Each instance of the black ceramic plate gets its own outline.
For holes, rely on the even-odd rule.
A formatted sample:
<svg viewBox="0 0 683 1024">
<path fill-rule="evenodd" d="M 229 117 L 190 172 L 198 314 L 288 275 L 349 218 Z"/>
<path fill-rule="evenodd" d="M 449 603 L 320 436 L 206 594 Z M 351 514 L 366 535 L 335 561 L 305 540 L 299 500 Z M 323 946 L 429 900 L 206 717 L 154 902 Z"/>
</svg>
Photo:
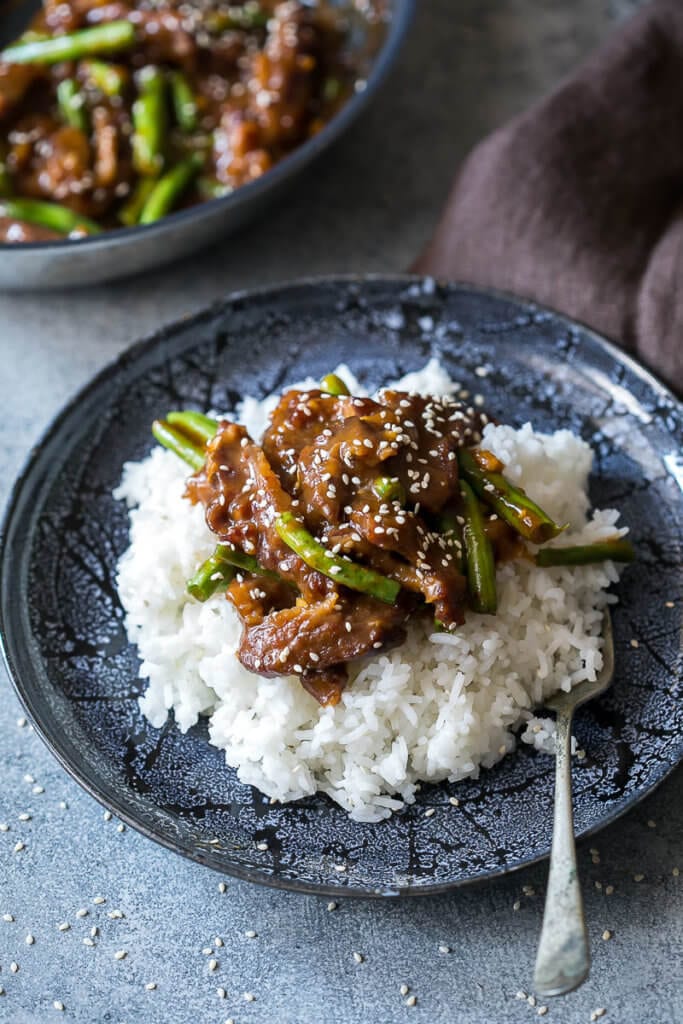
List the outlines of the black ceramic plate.
<svg viewBox="0 0 683 1024">
<path fill-rule="evenodd" d="M 372 387 L 417 367 L 436 354 L 464 386 L 485 394 L 488 410 L 505 422 L 520 424 L 530 418 L 542 430 L 567 426 L 592 442 L 597 452 L 591 493 L 596 504 L 618 507 L 633 534 L 639 561 L 623 575 L 614 619 L 617 667 L 614 688 L 578 714 L 575 731 L 588 756 L 574 768 L 577 831 L 581 836 L 610 822 L 659 783 L 683 755 L 680 646 L 683 515 L 680 404 L 648 374 L 585 328 L 512 298 L 405 278 L 364 280 L 322 280 L 235 296 L 194 318 L 179 322 L 131 349 L 71 402 L 32 453 L 12 495 L 0 546 L 1 591 L 0 618 L 10 673 L 30 717 L 54 753 L 81 784 L 128 823 L 168 847 L 215 868 L 259 882 L 309 891 L 374 894 L 429 893 L 508 871 L 545 856 L 549 850 L 553 777 L 551 758 L 522 748 L 475 782 L 424 787 L 416 804 L 381 825 L 357 825 L 324 796 L 278 807 L 238 781 L 200 727 L 183 736 L 171 723 L 159 731 L 150 727 L 139 712 L 136 652 L 127 642 L 113 578 L 116 560 L 127 544 L 127 510 L 110 497 L 125 460 L 141 458 L 151 447 L 150 422 L 171 407 L 230 408 L 242 392 L 262 396 L 305 374 L 322 375 L 343 359 Z M 493 368 L 484 380 L 474 373 L 482 363 Z M 448 804 L 456 792 L 461 806 Z"/>
</svg>

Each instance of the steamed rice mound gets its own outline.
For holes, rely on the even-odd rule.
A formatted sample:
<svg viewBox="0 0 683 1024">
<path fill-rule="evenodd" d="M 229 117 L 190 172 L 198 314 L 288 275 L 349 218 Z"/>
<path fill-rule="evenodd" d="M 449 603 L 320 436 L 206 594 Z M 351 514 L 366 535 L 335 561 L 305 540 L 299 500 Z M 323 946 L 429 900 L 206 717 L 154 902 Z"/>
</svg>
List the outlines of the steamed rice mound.
<svg viewBox="0 0 683 1024">
<path fill-rule="evenodd" d="M 145 461 L 127 464 L 116 495 L 130 506 L 130 545 L 118 565 L 118 589 L 126 614 L 126 629 L 142 660 L 140 675 L 149 682 L 140 707 L 153 726 L 161 728 L 171 710 L 183 732 L 208 714 L 210 742 L 225 750 L 226 761 L 244 782 L 283 802 L 324 791 L 359 821 L 378 821 L 414 798 L 417 782 L 473 778 L 516 747 L 516 731 L 525 726 L 520 738 L 545 750 L 552 739 L 552 726 L 533 717 L 533 709 L 554 692 L 595 677 L 602 665 L 602 612 L 612 598 L 605 590 L 619 578 L 615 564 L 541 569 L 528 562 L 505 563 L 497 568 L 498 612 L 495 617 L 470 614 L 456 633 L 434 633 L 428 620 L 411 621 L 404 645 L 359 662 L 337 706 L 322 708 L 295 677 L 264 678 L 244 670 L 235 656 L 241 628 L 237 613 L 221 594 L 202 604 L 187 596 L 186 581 L 216 545 L 204 521 L 203 509 L 182 499 L 187 468 L 171 453 L 156 447 Z M 525 488 L 555 520 L 572 524 L 555 545 L 588 543 L 621 534 L 615 510 L 597 510 L 588 518 L 587 479 L 593 457 L 589 445 L 565 430 L 540 435 L 527 423 L 519 429 L 487 425 L 482 443 L 505 463 L 505 475 Z M 456 386 L 434 360 L 421 371 L 391 386 L 435 394 L 452 393 Z M 258 438 L 275 398 L 260 402 L 246 398 L 236 417 Z M 355 394 L 363 392 L 347 369 L 337 369 Z"/>
</svg>

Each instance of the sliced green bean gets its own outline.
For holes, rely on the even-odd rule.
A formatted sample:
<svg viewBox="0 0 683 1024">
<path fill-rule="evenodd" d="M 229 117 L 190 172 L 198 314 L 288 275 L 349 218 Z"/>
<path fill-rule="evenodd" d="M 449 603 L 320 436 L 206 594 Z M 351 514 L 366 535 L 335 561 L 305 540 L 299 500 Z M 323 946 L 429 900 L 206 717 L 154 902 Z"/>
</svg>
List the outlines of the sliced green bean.
<svg viewBox="0 0 683 1024">
<path fill-rule="evenodd" d="M 618 562 L 632 562 L 636 556 L 633 546 L 629 541 L 620 539 L 613 539 L 585 545 L 549 548 L 543 548 L 536 553 L 536 564 L 543 567 L 558 566 L 583 565 L 610 560 Z"/>
<path fill-rule="evenodd" d="M 176 122 L 183 132 L 190 133 L 197 129 L 199 118 L 196 98 L 186 77 L 181 71 L 172 71 L 169 76 L 171 98 Z"/>
<path fill-rule="evenodd" d="M 118 213 L 119 220 L 125 225 L 130 227 L 138 224 L 143 209 L 156 184 L 156 179 L 149 177 L 140 177 L 136 183 L 130 195 L 125 203 L 120 209 Z"/>
<path fill-rule="evenodd" d="M 205 176 L 200 176 L 197 182 L 197 186 L 200 196 L 206 200 L 210 199 L 221 198 L 232 193 L 235 190 L 233 186 L 222 183 L 216 179 Z"/>
<path fill-rule="evenodd" d="M 487 471 L 481 468 L 471 451 L 467 449 L 460 449 L 458 453 L 458 461 L 461 473 L 482 501 L 493 508 L 497 514 L 524 538 L 536 544 L 541 544 L 555 537 L 566 528 L 555 523 L 545 511 L 528 497 L 522 489 L 514 486 L 500 473 Z"/>
<path fill-rule="evenodd" d="M 60 112 L 66 123 L 86 134 L 88 130 L 88 123 L 87 112 L 84 105 L 84 96 L 77 81 L 71 77 L 61 81 L 57 88 L 57 100 Z"/>
<path fill-rule="evenodd" d="M 225 590 L 235 575 L 235 568 L 225 560 L 218 548 L 210 558 L 206 559 L 187 583 L 187 591 L 198 600 L 204 602 L 216 592 Z"/>
<path fill-rule="evenodd" d="M 194 441 L 204 444 L 213 438 L 218 428 L 218 421 L 198 412 L 186 410 L 169 412 L 166 418 L 168 423 L 179 428 Z"/>
<path fill-rule="evenodd" d="M 75 60 L 94 55 L 117 52 L 131 48 L 136 40 L 136 32 L 132 23 L 125 20 L 118 20 L 73 32 L 41 39 L 30 39 L 6 48 L 0 53 L 0 60 L 16 64 L 42 64 L 46 65 Z"/>
<path fill-rule="evenodd" d="M 493 548 L 485 530 L 481 508 L 473 490 L 466 481 L 460 479 L 460 491 L 463 502 L 463 514 L 464 520 L 463 535 L 466 557 L 468 586 L 473 610 L 486 614 L 495 614 L 497 605 L 495 565 Z"/>
<path fill-rule="evenodd" d="M 202 468 L 205 462 L 205 451 L 202 447 L 194 443 L 180 431 L 163 420 L 155 420 L 152 426 L 152 434 L 158 442 L 178 456 L 196 471 Z"/>
<path fill-rule="evenodd" d="M 322 378 L 320 387 L 321 391 L 336 397 L 343 396 L 347 396 L 351 393 L 344 381 L 336 374 L 331 373 Z"/>
<path fill-rule="evenodd" d="M 208 13 L 203 20 L 203 24 L 207 31 L 214 33 L 221 33 L 227 31 L 239 29 L 247 30 L 265 27 L 270 17 L 267 11 L 261 9 L 258 3 L 251 2 L 240 5 L 231 6 L 229 11 L 217 11 Z"/>
<path fill-rule="evenodd" d="M 175 204 L 191 183 L 198 173 L 204 161 L 202 157 L 196 155 L 185 160 L 175 166 L 159 179 L 144 206 L 140 218 L 139 224 L 149 224 L 155 222 L 171 212 Z"/>
<path fill-rule="evenodd" d="M 406 502 L 407 498 L 405 489 L 401 482 L 395 477 L 380 476 L 375 479 L 373 483 L 373 489 L 377 495 L 382 501 L 391 502 L 397 501 L 400 505 L 404 506 Z"/>
<path fill-rule="evenodd" d="M 4 158 L 0 158 L 0 197 L 10 197 L 13 193 L 14 189 L 11 175 Z"/>
<path fill-rule="evenodd" d="M 161 171 L 164 161 L 164 148 L 166 140 L 166 86 L 164 74 L 157 67 L 147 66 L 141 70 L 138 77 L 139 95 L 132 107 L 133 128 L 132 145 L 134 167 L 139 174 L 154 176 Z"/>
<path fill-rule="evenodd" d="M 81 67 L 89 82 L 104 95 L 111 97 L 121 95 L 127 84 L 129 76 L 126 68 L 95 59 L 91 59 L 82 62 Z"/>
<path fill-rule="evenodd" d="M 69 235 L 75 232 L 83 232 L 89 234 L 98 234 L 101 230 L 98 224 L 66 207 L 59 204 L 40 200 L 2 198 L 0 202 L 0 216 L 6 217 L 45 227 L 60 234 Z"/>
<path fill-rule="evenodd" d="M 275 528 L 282 541 L 289 547 L 310 567 L 336 582 L 356 591 L 368 594 L 386 603 L 394 604 L 400 590 L 399 583 L 368 568 L 335 555 L 330 552 L 311 535 L 291 512 L 279 514 L 275 521 Z"/>
</svg>

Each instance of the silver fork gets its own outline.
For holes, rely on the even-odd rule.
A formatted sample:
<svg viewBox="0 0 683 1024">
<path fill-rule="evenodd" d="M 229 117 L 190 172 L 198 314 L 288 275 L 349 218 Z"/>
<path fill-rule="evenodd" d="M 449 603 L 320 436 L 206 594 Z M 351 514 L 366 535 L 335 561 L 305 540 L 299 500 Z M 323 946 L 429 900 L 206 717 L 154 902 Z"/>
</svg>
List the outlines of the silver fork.
<svg viewBox="0 0 683 1024">
<path fill-rule="evenodd" d="M 574 990 L 586 979 L 590 968 L 590 953 L 577 867 L 573 825 L 571 782 L 571 728 L 574 709 L 601 694 L 610 686 L 614 672 L 614 650 L 611 617 L 606 608 L 603 629 L 603 666 L 595 681 L 585 681 L 567 693 L 556 694 L 545 705 L 556 712 L 556 767 L 553 835 L 549 874 L 543 921 L 534 974 L 534 987 L 538 995 L 545 997 L 557 996 Z"/>
</svg>

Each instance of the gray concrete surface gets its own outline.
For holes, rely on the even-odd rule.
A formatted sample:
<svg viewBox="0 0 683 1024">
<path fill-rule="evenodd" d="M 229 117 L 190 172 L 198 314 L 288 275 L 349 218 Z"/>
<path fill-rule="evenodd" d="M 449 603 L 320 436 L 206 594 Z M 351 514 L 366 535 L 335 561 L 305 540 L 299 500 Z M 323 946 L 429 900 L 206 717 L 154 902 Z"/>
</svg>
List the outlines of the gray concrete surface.
<svg viewBox="0 0 683 1024">
<path fill-rule="evenodd" d="M 20 1024 L 62 1019 L 80 1024 L 224 1024 L 395 1024 L 406 1020 L 434 1024 L 521 1024 L 536 1019 L 538 1008 L 514 996 L 530 988 L 545 876 L 544 867 L 443 898 L 381 905 L 344 900 L 330 913 L 325 900 L 271 891 L 229 881 L 226 893 L 219 893 L 220 878 L 103 819 L 102 809 L 69 780 L 28 727 L 17 726 L 21 711 L 0 669 L 0 822 L 8 825 L 0 843 L 0 1020 Z M 407 265 L 433 227 L 456 163 L 477 139 L 553 85 L 600 41 L 633 0 L 419 0 L 419 15 L 400 65 L 372 110 L 269 219 L 184 265 L 144 279 L 60 296 L 0 297 L 0 500 L 31 442 L 69 395 L 127 344 L 151 329 L 233 288 L 320 272 L 400 269 Z M 612 1024 L 679 1024 L 683 1019 L 683 899 L 677 865 L 683 868 L 680 770 L 644 804 L 594 840 L 579 851 L 595 965 L 590 980 L 579 992 L 550 1004 L 546 1018 L 559 1024 L 587 1024 L 598 1007 Z M 407 1008 L 399 991 L 405 983 L 418 1002 Z M 214 948 L 218 967 L 210 973 L 204 947 Z M 354 963 L 353 950 L 363 953 L 364 963 Z"/>
</svg>

